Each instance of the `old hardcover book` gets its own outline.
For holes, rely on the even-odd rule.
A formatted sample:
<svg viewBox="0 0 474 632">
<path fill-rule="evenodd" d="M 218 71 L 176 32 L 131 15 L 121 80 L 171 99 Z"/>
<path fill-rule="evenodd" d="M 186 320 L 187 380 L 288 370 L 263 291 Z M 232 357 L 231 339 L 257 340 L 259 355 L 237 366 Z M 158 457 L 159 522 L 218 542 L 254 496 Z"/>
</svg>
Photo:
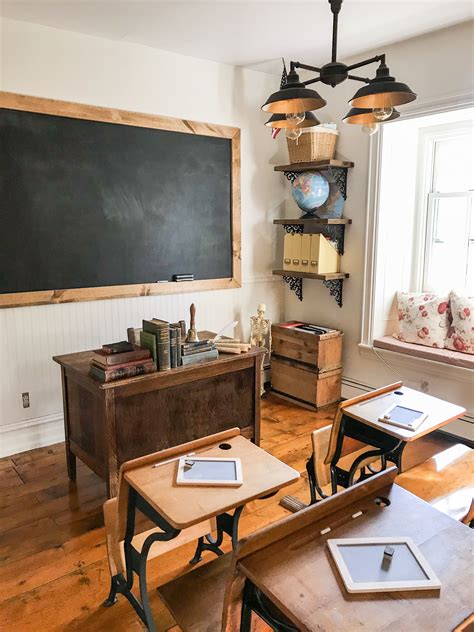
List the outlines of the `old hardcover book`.
<svg viewBox="0 0 474 632">
<path fill-rule="evenodd" d="M 143 330 L 152 333 L 156 336 L 157 344 L 158 371 L 165 371 L 170 370 L 171 366 L 170 357 L 170 329 L 169 322 L 154 318 L 150 320 L 143 320 Z"/>
<path fill-rule="evenodd" d="M 133 346 L 130 342 L 126 341 L 122 341 L 114 343 L 109 343 L 102 345 L 102 349 L 105 353 L 110 354 L 114 354 L 126 352 L 133 351 Z"/>
<path fill-rule="evenodd" d="M 170 364 L 171 368 L 177 368 L 177 332 L 174 327 L 170 326 L 169 332 L 170 338 Z"/>
<path fill-rule="evenodd" d="M 135 346 L 140 346 L 140 334 L 142 330 L 143 329 L 139 328 L 138 328 L 131 327 L 127 328 L 127 337 L 129 342 Z"/>
<path fill-rule="evenodd" d="M 183 356 L 182 359 L 183 366 L 191 365 L 197 363 L 206 362 L 214 360 L 218 358 L 218 353 L 217 349 L 213 349 L 199 353 L 194 354 L 187 356 Z"/>
<path fill-rule="evenodd" d="M 194 348 L 184 349 L 182 351 L 182 357 L 186 357 L 191 355 L 195 355 L 195 354 L 213 350 L 215 346 L 211 344 L 207 344 L 199 347 Z"/>
<path fill-rule="evenodd" d="M 103 382 L 108 382 L 120 379 L 129 378 L 145 374 L 156 372 L 156 367 L 155 362 L 149 362 L 126 368 L 121 368 L 106 370 L 101 369 L 95 365 L 91 365 L 89 372 L 91 376 L 96 378 Z"/>
<path fill-rule="evenodd" d="M 106 371 L 113 370 L 135 366 L 145 364 L 154 361 L 150 353 L 147 358 L 133 361 L 119 364 L 115 365 L 105 366 L 98 363 L 93 359 L 90 366 L 95 366 L 100 369 Z"/>
<path fill-rule="evenodd" d="M 151 357 L 150 352 L 146 349 L 135 348 L 131 351 L 113 354 L 109 354 L 100 349 L 94 350 L 92 358 L 94 362 L 106 368 L 108 367 L 122 364 L 139 360 L 145 361 Z"/>
<path fill-rule="evenodd" d="M 140 334 L 140 346 L 146 350 L 148 350 L 155 363 L 158 364 L 157 359 L 157 342 L 155 334 L 142 330 Z"/>
<path fill-rule="evenodd" d="M 211 342 L 210 340 L 201 340 L 203 341 L 191 342 L 184 342 L 182 346 L 183 346 L 183 350 L 187 350 L 185 351 L 197 349 L 208 346 L 212 343 Z"/>
<path fill-rule="evenodd" d="M 177 366 L 181 366 L 182 348 L 182 344 L 181 327 L 179 323 L 173 323 L 169 325 L 171 326 L 170 327 L 176 330 L 176 346 Z"/>
</svg>

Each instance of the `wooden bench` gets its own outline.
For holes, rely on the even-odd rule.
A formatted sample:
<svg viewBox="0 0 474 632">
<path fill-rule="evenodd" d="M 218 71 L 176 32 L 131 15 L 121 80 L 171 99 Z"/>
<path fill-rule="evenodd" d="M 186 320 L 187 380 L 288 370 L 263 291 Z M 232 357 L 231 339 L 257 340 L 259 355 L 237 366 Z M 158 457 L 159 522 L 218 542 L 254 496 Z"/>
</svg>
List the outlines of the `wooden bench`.
<svg viewBox="0 0 474 632">
<path fill-rule="evenodd" d="M 408 470 L 397 477 L 396 483 L 451 517 L 469 524 L 474 518 L 473 504 L 474 486 L 474 450 L 462 444 L 457 444 L 432 457 L 426 461 Z"/>
</svg>

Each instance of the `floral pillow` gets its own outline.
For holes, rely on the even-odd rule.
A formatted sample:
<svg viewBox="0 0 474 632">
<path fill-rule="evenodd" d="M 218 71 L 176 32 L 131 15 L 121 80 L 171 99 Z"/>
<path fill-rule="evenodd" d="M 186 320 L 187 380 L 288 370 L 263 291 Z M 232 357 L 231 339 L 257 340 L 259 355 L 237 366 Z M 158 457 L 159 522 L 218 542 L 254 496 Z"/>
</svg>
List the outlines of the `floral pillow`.
<svg viewBox="0 0 474 632">
<path fill-rule="evenodd" d="M 446 348 L 470 354 L 474 354 L 474 297 L 468 297 L 459 295 L 452 291 L 449 296 L 452 316 L 452 321 L 448 330 L 446 344 Z"/>
<path fill-rule="evenodd" d="M 438 348 L 444 348 L 448 330 L 450 310 L 447 296 L 443 297 L 428 293 L 409 293 L 397 292 L 398 306 L 399 334 L 392 334 L 400 341 Z"/>
</svg>

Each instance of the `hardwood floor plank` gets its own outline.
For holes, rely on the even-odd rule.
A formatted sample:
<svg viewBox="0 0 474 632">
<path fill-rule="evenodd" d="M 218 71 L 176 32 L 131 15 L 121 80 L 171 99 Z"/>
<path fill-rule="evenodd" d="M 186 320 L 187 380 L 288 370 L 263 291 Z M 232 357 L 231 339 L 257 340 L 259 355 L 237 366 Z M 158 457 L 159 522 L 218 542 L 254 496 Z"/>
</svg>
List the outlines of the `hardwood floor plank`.
<svg viewBox="0 0 474 632">
<path fill-rule="evenodd" d="M 0 491 L 7 490 L 12 488 L 16 488 L 23 485 L 23 482 L 14 467 L 9 467 L 0 471 Z"/>
<path fill-rule="evenodd" d="M 60 454 L 65 452 L 64 443 L 53 444 L 53 445 L 35 449 L 25 452 L 10 456 L 15 465 L 19 466 L 27 463 L 34 462 L 38 462 L 44 458 L 56 454 Z"/>
</svg>

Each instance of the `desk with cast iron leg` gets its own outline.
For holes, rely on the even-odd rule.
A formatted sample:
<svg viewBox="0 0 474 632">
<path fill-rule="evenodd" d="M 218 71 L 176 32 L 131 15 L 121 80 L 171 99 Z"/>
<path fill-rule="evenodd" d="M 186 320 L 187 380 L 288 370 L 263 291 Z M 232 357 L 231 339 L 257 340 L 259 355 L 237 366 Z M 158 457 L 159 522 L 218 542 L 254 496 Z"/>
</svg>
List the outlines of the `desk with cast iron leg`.
<svg viewBox="0 0 474 632">
<path fill-rule="evenodd" d="M 224 443 L 211 437 L 187 444 L 174 449 L 173 459 L 167 460 L 163 457 L 157 462 L 152 455 L 142 458 L 136 468 L 133 461 L 124 465 L 121 474 L 121 487 L 119 491 L 119 521 L 122 527 L 125 563 L 122 567 L 122 572 L 113 572 L 110 593 L 104 605 L 109 606 L 115 603 L 117 594 L 123 594 L 150 631 L 156 630 L 148 600 L 146 568 L 148 555 L 154 542 L 174 540 L 183 530 L 192 528 L 215 518 L 216 538 L 210 534 L 200 536 L 191 564 L 199 562 L 204 551 L 210 551 L 219 556 L 225 552 L 221 549 L 225 534 L 230 536 L 233 550 L 237 547 L 239 520 L 244 507 L 248 502 L 269 497 L 282 488 L 298 480 L 299 473 L 238 434 L 238 428 L 227 432 Z M 242 469 L 243 483 L 237 487 L 225 487 L 178 485 L 176 481 L 176 467 L 178 458 L 197 448 L 201 457 L 222 457 L 224 449 L 226 455 L 240 459 Z M 161 530 L 151 532 L 144 541 L 139 552 L 134 545 L 136 514 L 138 510 Z M 139 581 L 140 600 L 132 594 L 135 574 Z M 120 507 L 123 498 L 122 511 Z"/>
<path fill-rule="evenodd" d="M 329 466 L 331 482 L 331 493 L 336 494 L 338 487 L 346 488 L 354 484 L 356 476 L 358 481 L 364 480 L 376 473 L 371 464 L 367 464 L 367 460 L 380 460 L 380 469 L 384 470 L 389 462 L 395 464 L 400 471 L 403 451 L 407 443 L 414 441 L 446 425 L 466 412 L 464 408 L 403 386 L 397 383 L 341 403 L 337 412 L 325 461 Z M 427 418 L 417 429 L 413 431 L 381 421 L 386 410 L 392 404 L 410 406 L 427 413 Z M 370 449 L 358 454 L 347 471 L 338 465 L 342 454 L 344 438 L 349 438 L 367 445 Z M 317 479 L 313 454 L 306 464 L 310 486 L 311 504 L 327 497 L 322 491 Z"/>
<path fill-rule="evenodd" d="M 126 578 L 121 574 L 112 577 L 110 592 L 103 605 L 107 607 L 112 606 L 117 600 L 117 593 L 125 596 L 149 631 L 154 632 L 155 626 L 149 602 L 146 571 L 148 554 L 151 547 L 156 541 L 168 541 L 175 538 L 180 534 L 181 530 L 174 527 L 134 489 L 130 487 L 127 512 L 127 523 L 124 547 L 126 570 Z M 210 534 L 205 538 L 199 538 L 195 554 L 189 563 L 193 565 L 201 561 L 201 555 L 203 551 L 208 550 L 213 552 L 217 555 L 223 555 L 224 551 L 220 548 L 225 532 L 231 537 L 233 550 L 238 545 L 238 524 L 244 505 L 236 508 L 232 514 L 226 512 L 217 516 L 217 536 L 214 540 Z M 132 541 L 135 535 L 135 524 L 137 509 L 162 530 L 154 533 L 147 537 L 139 553 L 133 545 Z M 138 577 L 140 600 L 132 593 L 135 573 Z"/>
</svg>

